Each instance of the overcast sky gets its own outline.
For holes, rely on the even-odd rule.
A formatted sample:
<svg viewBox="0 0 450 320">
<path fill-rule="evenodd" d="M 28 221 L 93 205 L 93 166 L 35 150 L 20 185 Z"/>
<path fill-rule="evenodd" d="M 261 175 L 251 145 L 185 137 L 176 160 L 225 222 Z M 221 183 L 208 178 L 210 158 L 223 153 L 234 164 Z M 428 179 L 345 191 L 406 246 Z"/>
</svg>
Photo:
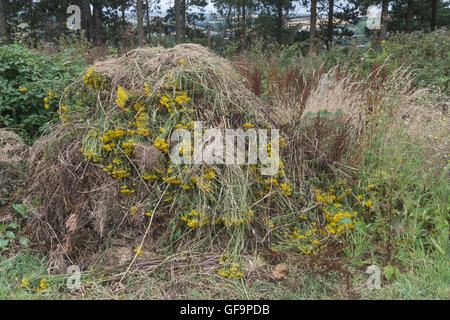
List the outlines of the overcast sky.
<svg viewBox="0 0 450 320">
<path fill-rule="evenodd" d="M 174 0 L 161 0 L 161 9 L 163 13 L 164 14 L 168 8 L 173 7 L 174 5 Z M 306 14 L 310 12 L 306 8 L 297 4 L 301 1 L 295 1 L 293 2 L 297 2 L 296 7 L 291 13 L 294 14 Z M 206 8 L 206 12 L 216 12 L 216 11 L 212 2 L 213 1 L 208 1 L 208 5 Z"/>
</svg>

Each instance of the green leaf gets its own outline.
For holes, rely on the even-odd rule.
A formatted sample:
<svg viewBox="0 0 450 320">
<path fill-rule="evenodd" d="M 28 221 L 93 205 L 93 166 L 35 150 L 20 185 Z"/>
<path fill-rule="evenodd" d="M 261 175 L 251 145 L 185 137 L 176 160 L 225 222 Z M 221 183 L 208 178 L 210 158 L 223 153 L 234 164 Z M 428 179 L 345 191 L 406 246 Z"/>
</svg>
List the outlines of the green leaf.
<svg viewBox="0 0 450 320">
<path fill-rule="evenodd" d="M 13 207 L 13 209 L 19 213 L 24 217 L 27 217 L 27 206 L 24 204 L 14 204 Z"/>
<path fill-rule="evenodd" d="M 14 223 L 10 223 L 9 226 L 10 228 L 17 229 L 18 227 L 18 225 L 15 221 Z"/>
<path fill-rule="evenodd" d="M 395 273 L 394 274 L 396 279 L 398 279 L 399 278 L 401 274 L 399 269 L 397 268 L 399 267 L 395 267 L 394 269 Z"/>
<path fill-rule="evenodd" d="M 6 234 L 6 237 L 10 239 L 14 239 L 15 237 L 15 236 L 14 232 L 10 231 L 8 231 L 4 234 Z"/>
<path fill-rule="evenodd" d="M 348 217 L 344 217 L 342 218 L 338 221 L 338 225 L 346 224 L 351 223 L 353 223 L 352 219 Z"/>
<path fill-rule="evenodd" d="M 23 236 L 19 238 L 19 242 L 22 246 L 26 247 L 30 244 L 30 240 L 26 237 Z"/>
<path fill-rule="evenodd" d="M 439 244 L 433 237 L 430 237 L 430 239 L 433 244 L 440 253 L 445 256 L 445 252 L 444 250 Z"/>
<path fill-rule="evenodd" d="M 9 240 L 0 239 L 0 248 L 6 248 L 9 244 Z"/>
<path fill-rule="evenodd" d="M 384 275 L 388 281 L 392 281 L 391 280 L 393 276 L 395 271 L 393 266 L 389 265 L 388 265 L 384 267 Z"/>
</svg>

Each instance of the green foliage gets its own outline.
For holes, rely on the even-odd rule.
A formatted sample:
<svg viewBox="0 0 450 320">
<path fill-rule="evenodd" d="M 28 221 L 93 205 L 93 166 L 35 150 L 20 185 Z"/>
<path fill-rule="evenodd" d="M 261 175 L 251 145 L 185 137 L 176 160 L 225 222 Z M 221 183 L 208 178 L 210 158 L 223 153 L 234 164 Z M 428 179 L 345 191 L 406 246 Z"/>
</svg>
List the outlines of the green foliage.
<svg viewBox="0 0 450 320">
<path fill-rule="evenodd" d="M 0 225 L 0 253 L 10 250 L 13 244 L 18 244 L 24 248 L 30 244 L 30 240 L 26 237 L 21 234 L 21 229 L 18 222 L 14 221 L 7 224 Z M 14 204 L 13 209 L 19 213 L 23 219 L 28 217 L 27 208 L 25 204 Z"/>
<path fill-rule="evenodd" d="M 10 248 L 13 242 L 14 242 L 16 238 L 16 234 L 18 230 L 19 226 L 17 222 L 12 222 L 6 225 L 0 225 L 0 253 L 10 250 Z M 28 238 L 21 236 L 18 240 L 20 245 L 24 247 L 28 246 L 29 242 L 30 242 Z"/>
<path fill-rule="evenodd" d="M 416 32 L 409 34 L 398 33 L 393 35 L 383 46 L 382 52 L 377 57 L 377 62 L 383 62 L 386 58 L 388 67 L 392 70 L 397 68 L 402 65 L 411 65 L 412 69 L 416 71 L 418 84 L 422 86 L 433 84 L 437 85 L 444 90 L 448 90 L 449 85 L 450 73 L 448 66 L 450 59 L 450 31 L 442 29 L 430 33 L 420 32 Z"/>
<path fill-rule="evenodd" d="M 57 118 L 56 110 L 58 94 L 62 92 L 66 86 L 72 82 L 84 68 L 82 59 L 77 59 L 63 53 L 49 56 L 41 54 L 17 44 L 0 46 L 0 126 L 11 127 L 20 130 L 28 142 L 38 136 L 45 128 L 47 122 Z M 49 104 L 49 110 L 44 109 L 44 99 L 50 91 L 56 95 Z"/>
<path fill-rule="evenodd" d="M 391 36 L 382 46 L 380 50 L 374 50 L 366 46 L 341 46 L 333 48 L 327 52 L 322 54 L 327 69 L 336 65 L 340 65 L 352 69 L 357 70 L 365 76 L 372 72 L 374 67 L 383 65 L 384 72 L 388 74 L 401 67 L 405 68 L 409 67 L 416 74 L 417 86 L 424 86 L 435 85 L 445 91 L 448 91 L 450 75 L 448 66 L 448 62 L 450 58 L 450 31 L 445 29 L 441 29 L 430 33 L 420 31 L 408 34 L 402 33 L 397 33 Z"/>
</svg>

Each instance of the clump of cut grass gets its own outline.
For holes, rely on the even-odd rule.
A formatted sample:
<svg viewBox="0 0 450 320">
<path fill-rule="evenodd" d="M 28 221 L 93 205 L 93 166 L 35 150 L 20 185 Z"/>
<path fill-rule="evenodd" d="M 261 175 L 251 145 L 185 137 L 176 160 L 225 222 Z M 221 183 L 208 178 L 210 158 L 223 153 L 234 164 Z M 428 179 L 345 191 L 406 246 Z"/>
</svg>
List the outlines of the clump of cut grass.
<svg viewBox="0 0 450 320">
<path fill-rule="evenodd" d="M 19 186 L 25 177 L 23 171 L 24 171 L 26 154 L 28 150 L 28 148 L 19 136 L 13 132 L 5 129 L 0 129 L 0 203 L 0 207 L 4 206 L 11 195 Z"/>
<path fill-rule="evenodd" d="M 252 127 L 269 128 L 271 123 L 269 110 L 258 98 L 245 88 L 244 82 L 231 64 L 198 45 L 182 45 L 169 49 L 156 48 L 134 50 L 119 58 L 99 63 L 66 89 L 60 101 L 59 113 L 61 124 L 52 136 L 43 138 L 33 147 L 25 202 L 34 216 L 29 222 L 34 238 L 47 243 L 53 255 L 52 263 L 57 271 L 63 271 L 61 260 L 90 260 L 98 247 L 110 238 L 125 236 L 136 260 L 143 252 L 168 245 L 199 247 L 198 242 L 206 249 L 208 242 L 221 244 L 229 258 L 225 260 L 221 273 L 228 277 L 241 276 L 241 252 L 249 245 L 244 242 L 251 232 L 253 222 L 262 222 L 259 232 L 263 237 L 269 220 L 259 216 L 268 214 L 265 208 L 266 198 L 290 193 L 288 181 L 282 170 L 273 182 L 261 176 L 256 166 L 178 165 L 171 163 L 168 156 L 170 147 L 169 135 L 174 130 L 180 128 L 193 132 L 195 121 L 201 121 L 205 129 L 210 127 L 223 129 Z M 266 149 L 274 142 L 269 141 Z"/>
</svg>

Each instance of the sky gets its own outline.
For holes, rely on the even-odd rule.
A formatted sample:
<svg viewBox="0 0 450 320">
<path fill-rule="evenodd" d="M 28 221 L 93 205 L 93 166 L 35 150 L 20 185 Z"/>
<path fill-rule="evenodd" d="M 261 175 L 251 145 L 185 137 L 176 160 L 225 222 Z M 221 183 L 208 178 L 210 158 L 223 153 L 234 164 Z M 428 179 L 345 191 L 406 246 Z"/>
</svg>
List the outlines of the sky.
<svg viewBox="0 0 450 320">
<path fill-rule="evenodd" d="M 292 0 L 295 6 L 294 10 L 290 11 L 290 15 L 309 15 L 309 8 L 304 6 L 300 5 L 301 0 Z M 149 14 L 152 16 L 158 16 L 165 15 L 167 10 L 168 9 L 174 6 L 174 0 L 160 0 L 161 13 L 154 12 Z M 217 12 L 211 0 L 207 0 L 208 4 L 205 11 L 207 13 L 215 13 Z M 335 12 L 341 11 L 337 7 L 342 7 L 349 2 L 346 0 L 335 0 Z"/>
<path fill-rule="evenodd" d="M 174 6 L 174 0 L 161 0 L 161 9 L 163 13 L 169 8 Z M 308 9 L 302 6 L 296 5 L 296 9 L 294 9 L 292 13 L 299 14 L 305 14 L 310 13 Z M 208 5 L 206 8 L 206 12 L 212 12 L 212 13 L 216 12 L 216 11 L 212 2 L 213 1 L 208 1 Z M 301 2 L 299 1 L 293 1 L 296 2 Z"/>
</svg>

